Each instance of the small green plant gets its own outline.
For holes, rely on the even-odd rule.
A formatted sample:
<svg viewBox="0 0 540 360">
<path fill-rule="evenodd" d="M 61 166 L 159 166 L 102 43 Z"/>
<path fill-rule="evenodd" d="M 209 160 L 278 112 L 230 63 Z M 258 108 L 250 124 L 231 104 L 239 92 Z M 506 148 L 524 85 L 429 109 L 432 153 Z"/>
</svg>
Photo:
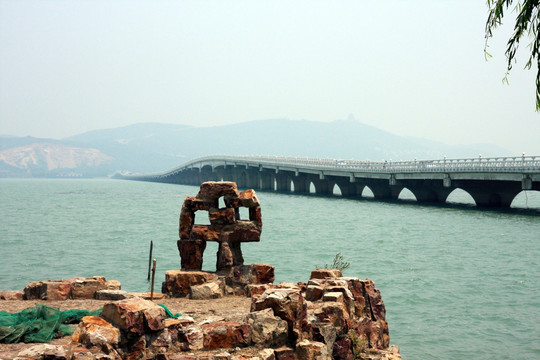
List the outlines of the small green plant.
<svg viewBox="0 0 540 360">
<path fill-rule="evenodd" d="M 348 333 L 348 336 L 351 341 L 351 348 L 353 355 L 354 359 L 358 360 L 362 360 L 362 354 L 365 350 L 367 346 L 367 342 L 365 339 L 361 339 L 357 336 L 355 331 L 351 329 Z"/>
<path fill-rule="evenodd" d="M 328 269 L 338 269 L 341 271 L 348 269 L 350 266 L 350 262 L 348 262 L 344 261 L 344 258 L 340 251 L 335 256 L 331 265 L 326 264 L 321 268 Z M 317 266 L 317 270 L 318 269 L 322 267 Z"/>
</svg>

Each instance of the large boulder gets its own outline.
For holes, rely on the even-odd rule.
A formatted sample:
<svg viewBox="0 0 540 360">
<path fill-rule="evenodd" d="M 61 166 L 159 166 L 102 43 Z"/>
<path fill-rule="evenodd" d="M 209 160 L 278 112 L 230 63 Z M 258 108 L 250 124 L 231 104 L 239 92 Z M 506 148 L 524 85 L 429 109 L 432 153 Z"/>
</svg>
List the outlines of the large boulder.
<svg viewBox="0 0 540 360">
<path fill-rule="evenodd" d="M 201 184 L 199 192 L 196 197 L 205 201 L 211 201 L 219 199 L 220 197 L 224 197 L 226 202 L 231 198 L 238 198 L 239 194 L 237 186 L 235 182 L 221 181 L 223 182 L 205 182 Z"/>
<path fill-rule="evenodd" d="M 294 344 L 300 336 L 301 330 L 306 319 L 306 306 L 302 294 L 298 288 L 274 288 L 266 290 L 261 296 L 252 299 L 251 311 L 258 311 L 270 308 L 274 311 L 274 315 L 286 321 L 288 326 L 288 341 Z"/>
<path fill-rule="evenodd" d="M 341 277 L 343 276 L 341 270 L 337 269 L 317 269 L 311 272 L 310 279 L 316 279 L 335 278 Z"/>
<path fill-rule="evenodd" d="M 121 336 L 120 330 L 102 318 L 93 316 L 84 316 L 72 336 L 72 341 L 91 346 L 109 344 L 116 345 L 120 342 Z"/>
<path fill-rule="evenodd" d="M 120 290 L 120 283 L 114 280 L 108 281 L 104 277 L 100 276 L 96 276 L 89 278 L 75 278 L 71 279 L 71 293 L 73 299 L 94 299 L 96 291 L 105 290 Z"/>
<path fill-rule="evenodd" d="M 252 312 L 245 317 L 244 321 L 251 326 L 251 340 L 254 344 L 272 347 L 281 346 L 285 345 L 287 343 L 288 333 L 288 326 L 286 321 L 274 315 L 273 310 L 269 308 L 259 311 Z"/>
<path fill-rule="evenodd" d="M 185 297 L 189 296 L 191 287 L 195 285 L 199 285 L 217 280 L 217 275 L 213 273 L 200 271 L 171 270 L 165 272 L 165 281 L 162 285 L 162 291 L 163 293 L 173 297 Z"/>
<path fill-rule="evenodd" d="M 217 281 L 213 281 L 199 285 L 195 285 L 191 286 L 190 291 L 190 298 L 194 300 L 206 300 L 219 298 L 223 296 L 223 291 L 221 287 L 221 283 Z"/>
<path fill-rule="evenodd" d="M 25 286 L 24 291 L 24 299 L 29 300 L 34 300 L 38 299 L 43 300 L 66 300 L 72 297 L 72 284 L 73 280 L 48 280 L 46 281 L 35 281 L 30 283 Z"/>
<path fill-rule="evenodd" d="M 210 350 L 220 348 L 225 348 L 244 347 L 250 345 L 251 333 L 250 325 L 233 321 L 227 322 L 216 322 L 205 324 L 201 326 L 203 333 L 203 345 L 205 349 Z"/>
<path fill-rule="evenodd" d="M 150 301 L 139 298 L 131 298 L 129 299 L 108 303 L 104 305 L 102 313 L 103 318 L 122 330 L 126 332 L 142 335 L 148 332 L 157 331 L 164 328 L 164 321 L 166 317 L 165 310 L 159 306 Z"/>
<path fill-rule="evenodd" d="M 331 357 L 329 356 L 327 348 L 325 344 L 318 342 L 306 340 L 302 340 L 296 344 L 296 351 L 297 360 L 331 360 Z"/>
<path fill-rule="evenodd" d="M 23 300 L 24 296 L 24 291 L 0 291 L 0 300 Z"/>
</svg>

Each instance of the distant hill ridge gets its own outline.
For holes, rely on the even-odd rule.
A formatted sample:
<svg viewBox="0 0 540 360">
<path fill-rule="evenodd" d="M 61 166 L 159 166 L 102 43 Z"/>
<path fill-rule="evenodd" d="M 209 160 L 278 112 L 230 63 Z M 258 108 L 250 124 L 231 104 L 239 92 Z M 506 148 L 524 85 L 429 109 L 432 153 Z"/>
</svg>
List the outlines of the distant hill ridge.
<svg viewBox="0 0 540 360">
<path fill-rule="evenodd" d="M 63 176 L 68 173 L 80 176 L 106 176 L 118 171 L 126 171 L 134 173 L 164 171 L 197 157 L 216 154 L 231 155 L 265 155 L 367 160 L 403 160 L 422 159 L 476 157 L 480 152 L 484 156 L 501 156 L 511 154 L 508 150 L 489 144 L 479 144 L 463 146 L 452 146 L 430 140 L 399 136 L 349 118 L 330 122 L 317 122 L 305 120 L 270 119 L 219 126 L 203 127 L 155 123 L 141 123 L 117 128 L 94 130 L 59 140 L 18 137 L 0 136 L 0 176 Z"/>
</svg>

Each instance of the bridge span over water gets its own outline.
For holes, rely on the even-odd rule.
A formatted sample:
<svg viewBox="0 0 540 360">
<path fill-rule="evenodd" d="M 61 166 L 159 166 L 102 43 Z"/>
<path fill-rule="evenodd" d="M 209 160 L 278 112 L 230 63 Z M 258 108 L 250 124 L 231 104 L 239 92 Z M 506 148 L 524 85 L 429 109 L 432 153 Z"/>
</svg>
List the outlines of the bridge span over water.
<svg viewBox="0 0 540 360">
<path fill-rule="evenodd" d="M 375 199 L 397 199 L 401 191 L 406 188 L 412 192 L 419 203 L 444 203 L 452 191 L 459 188 L 470 194 L 478 206 L 483 207 L 508 208 L 517 194 L 524 190 L 533 190 L 540 191 L 540 156 L 457 159 L 427 160 L 400 162 L 382 162 L 263 156 L 209 156 L 195 159 L 166 172 L 142 175 L 123 176 L 124 179 L 195 185 L 205 181 L 235 181 L 240 188 L 251 188 L 266 191 L 292 192 L 302 194 L 313 192 L 322 195 L 332 194 L 336 185 L 344 197 L 360 197 L 367 186 L 371 190 Z"/>
</svg>

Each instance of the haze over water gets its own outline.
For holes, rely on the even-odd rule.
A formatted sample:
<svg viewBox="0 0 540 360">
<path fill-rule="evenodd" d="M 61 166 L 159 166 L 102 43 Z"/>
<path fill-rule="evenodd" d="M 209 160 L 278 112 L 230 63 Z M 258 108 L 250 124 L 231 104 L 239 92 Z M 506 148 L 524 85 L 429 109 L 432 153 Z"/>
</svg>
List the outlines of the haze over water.
<svg viewBox="0 0 540 360">
<path fill-rule="evenodd" d="M 337 197 L 293 196 L 284 194 L 259 192 L 264 223 L 261 242 L 242 245 L 246 263 L 261 262 L 276 265 L 276 281 L 307 281 L 311 270 L 331 263 L 335 254 L 340 252 L 351 265 L 344 275 L 372 279 L 381 291 L 386 306 L 392 344 L 399 345 L 404 359 L 481 359 L 502 358 L 525 359 L 540 358 L 540 240 L 540 197 L 538 192 L 523 193 L 517 201 L 531 210 L 483 211 L 456 206 L 422 206 L 418 204 L 345 199 Z M 0 251 L 2 258 L 0 277 L 0 290 L 22 290 L 29 281 L 99 275 L 121 281 L 123 289 L 130 291 L 149 291 L 147 276 L 149 242 L 154 240 L 154 256 L 157 260 L 156 287 L 158 292 L 166 270 L 178 269 L 180 261 L 176 244 L 178 237 L 178 217 L 183 198 L 198 193 L 198 187 L 166 184 L 105 180 L 49 180 L 39 179 L 19 180 L 1 179 L 0 184 Z M 205 269 L 214 270 L 217 244 L 209 244 L 205 253 Z M 196 223 L 205 223 L 204 214 L 197 213 Z"/>
</svg>

